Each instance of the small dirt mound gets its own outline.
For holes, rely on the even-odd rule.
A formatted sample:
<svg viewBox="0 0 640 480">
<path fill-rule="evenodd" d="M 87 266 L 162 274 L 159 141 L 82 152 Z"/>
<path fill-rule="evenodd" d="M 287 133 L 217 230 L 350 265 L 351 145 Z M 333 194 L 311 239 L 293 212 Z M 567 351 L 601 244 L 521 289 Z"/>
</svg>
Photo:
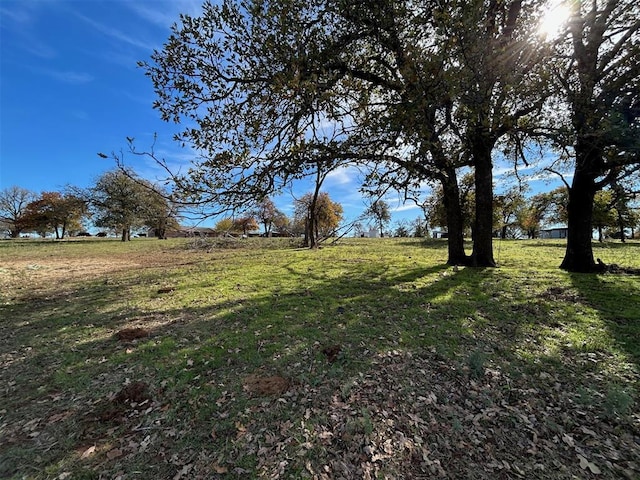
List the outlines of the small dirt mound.
<svg viewBox="0 0 640 480">
<path fill-rule="evenodd" d="M 337 361 L 338 356 L 342 350 L 342 346 L 339 344 L 334 345 L 328 346 L 322 349 L 322 353 L 324 354 L 327 359 L 328 363 L 333 363 Z"/>
<path fill-rule="evenodd" d="M 157 293 L 160 294 L 165 294 L 173 292 L 175 289 L 175 287 L 165 287 L 157 290 Z"/>
<path fill-rule="evenodd" d="M 152 399 L 149 385 L 141 381 L 136 381 L 124 386 L 114 397 L 104 399 L 97 408 L 95 413 L 99 422 L 121 423 L 134 411 L 136 406 Z"/>
<path fill-rule="evenodd" d="M 146 329 L 142 328 L 127 328 L 119 331 L 115 333 L 115 337 L 119 340 L 124 342 L 147 337 L 150 335 L 150 331 Z"/>
<path fill-rule="evenodd" d="M 284 378 L 279 376 L 273 376 L 263 377 L 255 375 L 251 375 L 244 379 L 243 384 L 244 388 L 250 393 L 263 396 L 280 395 L 286 392 L 289 388 L 291 384 L 290 380 Z"/>
<path fill-rule="evenodd" d="M 152 399 L 149 390 L 149 385 L 141 381 L 137 381 L 129 384 L 122 388 L 122 390 L 113 398 L 112 402 L 116 404 L 124 404 L 128 402 L 135 403 L 139 403 Z"/>
</svg>

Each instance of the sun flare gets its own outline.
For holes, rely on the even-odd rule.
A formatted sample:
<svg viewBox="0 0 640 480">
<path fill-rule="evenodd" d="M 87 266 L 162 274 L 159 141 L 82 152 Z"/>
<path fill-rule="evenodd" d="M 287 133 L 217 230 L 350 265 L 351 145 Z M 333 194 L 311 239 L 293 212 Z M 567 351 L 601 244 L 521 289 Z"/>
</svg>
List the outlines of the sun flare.
<svg viewBox="0 0 640 480">
<path fill-rule="evenodd" d="M 571 16 L 571 9 L 563 0 L 551 2 L 550 4 L 543 14 L 539 26 L 539 31 L 541 35 L 548 39 L 558 35 Z"/>
</svg>

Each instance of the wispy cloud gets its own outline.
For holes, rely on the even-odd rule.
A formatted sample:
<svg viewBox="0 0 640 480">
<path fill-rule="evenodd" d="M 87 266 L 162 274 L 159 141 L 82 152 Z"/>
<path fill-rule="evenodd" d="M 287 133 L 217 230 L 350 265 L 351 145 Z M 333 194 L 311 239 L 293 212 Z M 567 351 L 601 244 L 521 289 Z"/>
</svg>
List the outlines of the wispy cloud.
<svg viewBox="0 0 640 480">
<path fill-rule="evenodd" d="M 421 208 L 415 204 L 410 202 L 409 202 L 402 204 L 394 208 L 392 206 L 391 210 L 396 213 L 400 212 L 403 212 L 411 210 L 417 210 L 421 211 Z"/>
<path fill-rule="evenodd" d="M 125 6 L 146 22 L 162 28 L 167 28 L 179 21 L 179 13 L 195 16 L 201 13 L 203 0 L 173 0 L 175 1 L 163 2 L 144 3 L 134 2 L 127 2 Z"/>
<path fill-rule="evenodd" d="M 29 2 L 14 2 L 10 3 L 5 3 L 0 9 L 0 19 L 2 19 L 4 24 L 6 20 L 24 25 L 32 23 L 34 21 L 36 4 Z"/>
<path fill-rule="evenodd" d="M 25 41 L 22 46 L 26 51 L 38 57 L 45 59 L 52 59 L 58 56 L 57 51 L 47 44 L 40 41 L 36 38 L 29 35 L 24 35 Z"/>
<path fill-rule="evenodd" d="M 91 74 L 84 72 L 69 71 L 65 71 L 50 69 L 46 69 L 38 68 L 33 70 L 46 75 L 54 79 L 63 83 L 71 84 L 76 85 L 85 84 L 90 82 L 94 80 L 94 78 Z"/>
<path fill-rule="evenodd" d="M 145 50 L 152 50 L 157 46 L 154 42 L 138 38 L 122 31 L 97 21 L 87 16 L 76 11 L 72 11 L 72 14 L 90 26 L 96 31 L 116 41 Z"/>
<path fill-rule="evenodd" d="M 50 45 L 40 40 L 37 33 L 35 25 L 40 14 L 40 7 L 46 3 L 42 2 L 11 2 L 3 5 L 0 9 L 0 28 L 3 30 L 11 30 L 20 40 L 16 43 L 16 47 L 20 48 L 40 58 L 49 59 L 56 57 L 58 53 Z"/>
<path fill-rule="evenodd" d="M 326 184 L 335 186 L 340 185 L 353 184 L 357 179 L 359 175 L 359 171 L 355 168 L 351 167 L 342 167 L 333 171 L 327 175 L 326 180 Z"/>
</svg>

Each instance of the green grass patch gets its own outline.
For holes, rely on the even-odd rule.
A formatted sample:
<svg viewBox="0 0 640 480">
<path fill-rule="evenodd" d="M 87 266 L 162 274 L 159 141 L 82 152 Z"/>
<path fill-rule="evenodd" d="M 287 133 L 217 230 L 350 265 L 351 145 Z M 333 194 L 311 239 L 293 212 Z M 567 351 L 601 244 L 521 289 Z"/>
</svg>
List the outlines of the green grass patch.
<svg viewBox="0 0 640 480">
<path fill-rule="evenodd" d="M 639 455 L 625 439 L 637 434 L 637 399 L 640 358 L 640 277 L 627 274 L 579 275 L 558 270 L 565 248 L 557 241 L 496 241 L 497 270 L 446 267 L 446 242 L 405 239 L 347 239 L 316 251 L 305 250 L 285 238 L 217 241 L 139 239 L 128 243 L 92 240 L 69 242 L 33 241 L 0 242 L 0 336 L 0 478 L 198 478 L 317 478 L 322 474 L 337 477 L 443 475 L 458 479 L 482 468 L 488 479 L 507 474 L 514 456 L 495 432 L 521 436 L 522 454 L 515 463 L 524 476 L 541 476 L 538 465 L 563 468 L 567 478 L 585 473 L 575 459 L 575 443 L 609 460 L 597 463 L 606 479 L 633 473 Z M 598 258 L 627 267 L 640 268 L 639 243 L 594 245 Z M 555 452 L 548 460 L 535 454 L 539 451 Z M 249 378 L 265 382 L 258 387 L 247 384 Z"/>
</svg>

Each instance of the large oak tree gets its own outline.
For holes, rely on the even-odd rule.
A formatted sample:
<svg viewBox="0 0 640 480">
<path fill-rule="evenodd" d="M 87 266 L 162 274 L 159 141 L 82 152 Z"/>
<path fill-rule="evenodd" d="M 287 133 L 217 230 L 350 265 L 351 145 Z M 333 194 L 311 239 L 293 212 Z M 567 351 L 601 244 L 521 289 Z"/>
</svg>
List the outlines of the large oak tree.
<svg viewBox="0 0 640 480">
<path fill-rule="evenodd" d="M 562 96 L 557 113 L 568 112 L 566 134 L 560 137 L 562 146 L 568 146 L 572 149 L 573 177 L 568 192 L 568 234 L 566 252 L 560 268 L 575 272 L 591 272 L 602 268 L 594 260 L 592 244 L 594 198 L 597 191 L 638 170 L 640 162 L 640 8 L 636 0 L 596 0 L 589 2 L 573 2 L 573 12 L 568 24 L 566 41 L 557 43 L 555 59 L 555 77 Z"/>
</svg>

